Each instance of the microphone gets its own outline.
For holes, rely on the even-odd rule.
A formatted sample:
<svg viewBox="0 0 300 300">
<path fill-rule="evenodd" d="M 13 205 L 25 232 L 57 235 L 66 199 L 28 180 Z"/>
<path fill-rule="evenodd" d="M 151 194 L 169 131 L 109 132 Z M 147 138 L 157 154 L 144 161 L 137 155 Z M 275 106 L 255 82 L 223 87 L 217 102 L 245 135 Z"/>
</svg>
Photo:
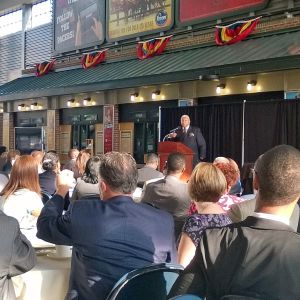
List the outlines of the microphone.
<svg viewBox="0 0 300 300">
<path fill-rule="evenodd" d="M 175 132 L 181 128 L 179 126 L 175 128 L 170 130 L 169 133 L 171 133 Z"/>
</svg>

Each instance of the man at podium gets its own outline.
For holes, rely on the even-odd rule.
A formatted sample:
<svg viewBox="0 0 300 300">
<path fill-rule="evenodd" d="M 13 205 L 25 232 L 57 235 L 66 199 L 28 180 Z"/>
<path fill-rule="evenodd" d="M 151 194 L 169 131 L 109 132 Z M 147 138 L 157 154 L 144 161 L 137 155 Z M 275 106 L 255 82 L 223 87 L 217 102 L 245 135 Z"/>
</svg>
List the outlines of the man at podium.
<svg viewBox="0 0 300 300">
<path fill-rule="evenodd" d="M 182 143 L 188 147 L 194 152 L 193 161 L 193 168 L 200 161 L 204 160 L 206 156 L 206 143 L 201 131 L 199 127 L 190 126 L 190 119 L 188 115 L 182 115 L 181 118 L 181 126 L 177 127 L 169 136 L 173 141 L 177 141 Z"/>
</svg>

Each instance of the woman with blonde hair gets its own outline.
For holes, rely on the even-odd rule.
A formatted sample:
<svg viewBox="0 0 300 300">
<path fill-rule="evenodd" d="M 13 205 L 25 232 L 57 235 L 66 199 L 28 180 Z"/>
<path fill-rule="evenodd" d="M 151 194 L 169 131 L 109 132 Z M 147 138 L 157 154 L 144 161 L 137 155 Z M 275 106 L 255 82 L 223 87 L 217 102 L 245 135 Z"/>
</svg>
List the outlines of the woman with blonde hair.
<svg viewBox="0 0 300 300">
<path fill-rule="evenodd" d="M 8 182 L 0 194 L 0 204 L 4 213 L 17 219 L 24 234 L 26 235 L 25 231 L 36 227 L 36 221 L 43 206 L 40 193 L 40 189 L 38 177 L 38 165 L 35 159 L 30 155 L 23 155 L 16 159 L 15 163 L 13 164 L 10 177 Z"/>
<path fill-rule="evenodd" d="M 210 163 L 199 163 L 195 168 L 188 183 L 188 189 L 190 197 L 194 202 L 198 212 L 188 217 L 183 227 L 183 229 L 179 244 L 178 252 L 179 256 L 178 259 L 180 264 L 186 267 L 194 256 L 196 248 L 201 240 L 204 229 L 212 227 L 221 227 L 229 224 L 232 222 L 218 203 L 219 198 L 225 193 L 227 187 L 227 183 L 224 175 L 217 167 Z"/>
</svg>

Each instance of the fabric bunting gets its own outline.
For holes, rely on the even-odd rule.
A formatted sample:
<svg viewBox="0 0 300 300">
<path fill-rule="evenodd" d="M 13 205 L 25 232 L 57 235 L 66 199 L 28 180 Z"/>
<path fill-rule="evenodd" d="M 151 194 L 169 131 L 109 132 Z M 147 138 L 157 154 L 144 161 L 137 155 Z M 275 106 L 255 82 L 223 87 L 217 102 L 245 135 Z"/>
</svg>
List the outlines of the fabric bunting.
<svg viewBox="0 0 300 300">
<path fill-rule="evenodd" d="M 90 53 L 88 53 L 83 55 L 81 60 L 82 66 L 85 69 L 96 66 L 105 60 L 106 52 L 109 49 L 105 49 L 101 51 L 97 51 Z"/>
<path fill-rule="evenodd" d="M 51 60 L 53 61 L 47 61 L 37 64 L 36 65 L 36 71 L 35 73 L 37 77 L 43 76 L 44 75 L 48 73 L 54 69 L 55 60 Z"/>
<path fill-rule="evenodd" d="M 137 48 L 137 52 L 138 58 L 142 60 L 145 59 L 161 54 L 163 52 L 172 36 L 173 35 L 168 36 L 159 38 L 155 38 L 147 41 L 141 42 L 139 42 Z"/>
<path fill-rule="evenodd" d="M 246 21 L 238 21 L 234 23 L 227 26 L 216 26 L 215 39 L 217 45 L 228 45 L 233 44 L 246 38 L 255 28 L 261 17 L 257 17 L 257 18 Z"/>
</svg>

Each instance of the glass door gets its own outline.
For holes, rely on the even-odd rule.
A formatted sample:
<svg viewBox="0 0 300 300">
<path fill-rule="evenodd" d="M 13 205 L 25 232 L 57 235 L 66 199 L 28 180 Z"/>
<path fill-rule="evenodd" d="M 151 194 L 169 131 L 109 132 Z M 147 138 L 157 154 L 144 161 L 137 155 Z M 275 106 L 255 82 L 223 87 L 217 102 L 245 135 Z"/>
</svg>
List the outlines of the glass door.
<svg viewBox="0 0 300 300">
<path fill-rule="evenodd" d="M 86 144 L 86 140 L 89 139 L 95 139 L 95 125 L 87 124 L 89 125 L 83 124 L 85 125 L 79 124 L 75 124 L 77 125 L 72 125 L 72 140 L 71 145 L 72 143 L 72 148 L 76 148 L 80 150 L 85 149 L 88 145 Z"/>
</svg>

